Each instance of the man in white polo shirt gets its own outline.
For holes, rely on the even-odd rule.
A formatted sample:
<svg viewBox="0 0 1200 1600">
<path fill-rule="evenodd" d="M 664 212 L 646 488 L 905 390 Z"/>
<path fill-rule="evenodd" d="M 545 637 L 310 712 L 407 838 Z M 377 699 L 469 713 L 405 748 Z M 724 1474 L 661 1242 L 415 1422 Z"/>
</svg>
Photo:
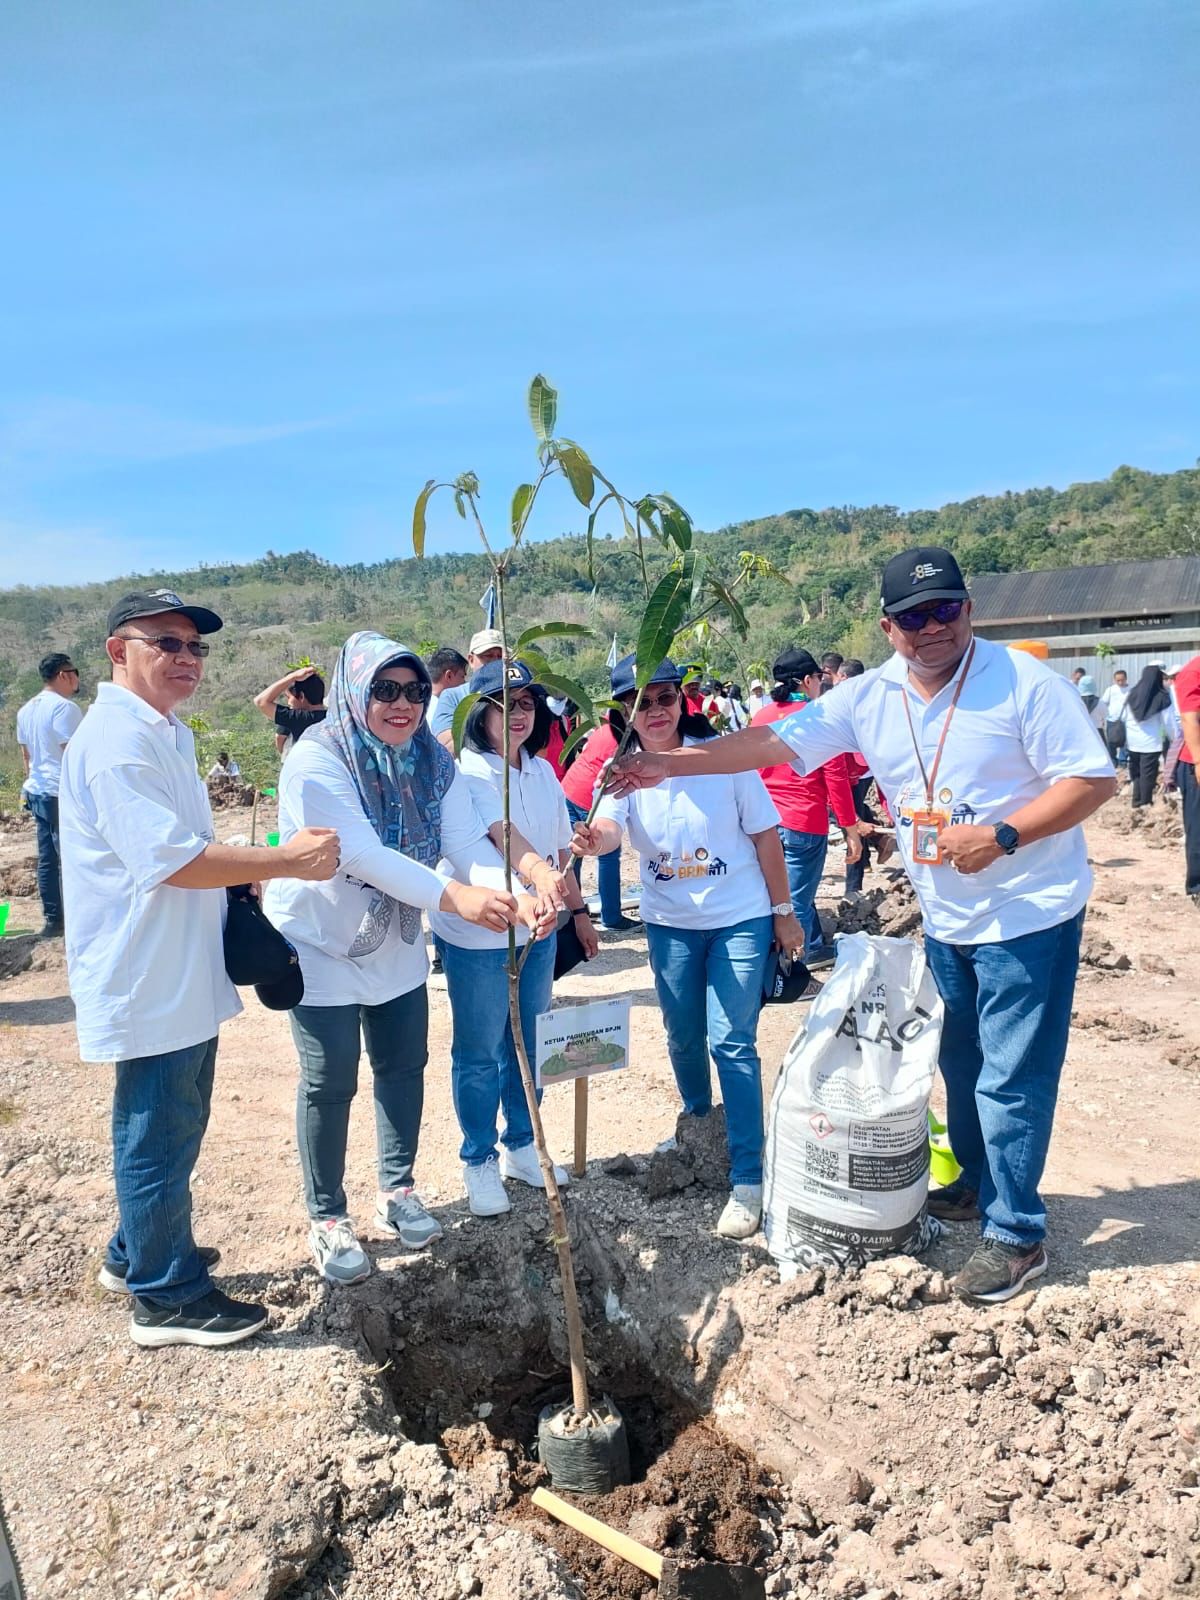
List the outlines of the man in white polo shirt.
<svg viewBox="0 0 1200 1600">
<path fill-rule="evenodd" d="M 193 736 L 173 712 L 198 687 L 210 646 L 202 637 L 222 628 L 218 615 L 162 589 L 125 596 L 109 611 L 107 647 L 113 682 L 103 684 L 64 757 L 60 797 L 68 972 L 82 1060 L 115 1063 L 112 1125 L 118 1222 L 99 1278 L 103 1288 L 132 1295 L 131 1336 L 138 1345 L 228 1345 L 248 1337 L 266 1324 L 264 1307 L 233 1301 L 208 1276 L 218 1252 L 198 1249 L 192 1235 L 190 1180 L 208 1120 L 219 1026 L 242 1008 L 226 972 L 222 949 L 227 886 L 274 877 L 330 879 L 338 866 L 338 839 L 333 829 L 304 829 L 280 849 L 242 848 L 215 843 L 207 791 L 197 771 Z"/>
<path fill-rule="evenodd" d="M 42 937 L 57 937 L 63 933 L 62 887 L 59 844 L 58 797 L 62 759 L 66 744 L 81 722 L 83 714 L 73 702 L 80 685 L 79 671 L 65 654 L 58 652 L 42 657 L 38 671 L 43 684 L 42 690 L 18 710 L 15 734 L 21 751 L 25 774 L 22 790 L 25 805 L 36 823 L 38 858 L 37 878 L 44 919 Z"/>
<path fill-rule="evenodd" d="M 954 557 L 941 548 L 919 548 L 894 556 L 882 574 L 882 627 L 896 654 L 882 667 L 845 682 L 799 716 L 661 756 L 643 752 L 623 758 L 614 776 L 617 793 L 693 772 L 727 773 L 788 762 L 810 771 L 840 752 L 861 751 L 894 811 L 901 855 L 918 895 L 924 919 L 927 958 L 945 1006 L 940 1065 L 947 1089 L 950 1139 L 964 1176 L 929 1199 L 933 1214 L 962 1221 L 981 1214 L 983 1240 L 953 1281 L 964 1299 L 1005 1301 L 1046 1270 L 1045 1209 L 1038 1190 L 1050 1139 L 1059 1078 L 1065 1055 L 1083 915 L 1092 880 L 1080 824 L 1115 792 L 1115 775 L 1074 686 L 1033 658 L 972 635 L 968 592 Z"/>
</svg>

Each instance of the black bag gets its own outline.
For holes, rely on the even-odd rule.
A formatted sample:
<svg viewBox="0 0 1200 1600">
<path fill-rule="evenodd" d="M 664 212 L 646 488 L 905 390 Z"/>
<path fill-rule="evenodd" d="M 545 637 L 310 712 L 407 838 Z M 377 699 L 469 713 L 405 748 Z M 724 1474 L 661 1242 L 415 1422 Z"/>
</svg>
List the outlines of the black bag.
<svg viewBox="0 0 1200 1600">
<path fill-rule="evenodd" d="M 227 889 L 227 912 L 223 941 L 224 957 L 227 974 L 235 985 L 242 986 L 253 984 L 259 999 L 270 1010 L 290 1010 L 303 1000 L 304 984 L 297 951 L 267 918 L 248 883 Z"/>
<path fill-rule="evenodd" d="M 574 913 L 567 911 L 560 914 L 560 921 L 556 935 L 557 940 L 554 973 L 555 980 L 563 976 L 588 959 L 575 926 Z"/>
<path fill-rule="evenodd" d="M 1126 734 L 1126 726 L 1123 720 L 1108 720 L 1105 725 L 1105 739 L 1110 749 L 1119 749 L 1125 747 L 1127 741 Z"/>
</svg>

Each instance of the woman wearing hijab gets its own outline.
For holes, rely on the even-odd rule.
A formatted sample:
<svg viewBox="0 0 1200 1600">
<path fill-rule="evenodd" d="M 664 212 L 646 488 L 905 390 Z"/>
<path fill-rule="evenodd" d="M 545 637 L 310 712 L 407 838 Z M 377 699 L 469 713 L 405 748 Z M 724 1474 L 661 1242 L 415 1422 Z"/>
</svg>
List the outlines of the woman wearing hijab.
<svg viewBox="0 0 1200 1600">
<path fill-rule="evenodd" d="M 1145 667 L 1138 682 L 1129 693 L 1122 716 L 1126 731 L 1126 747 L 1128 752 L 1132 806 L 1137 809 L 1151 803 L 1165 745 L 1170 742 L 1173 731 L 1171 696 L 1165 686 L 1161 664 L 1154 663 Z"/>
<path fill-rule="evenodd" d="M 452 1080 L 454 1104 L 463 1136 L 460 1150 L 470 1210 L 477 1216 L 495 1216 L 511 1210 L 503 1179 L 514 1179 L 538 1188 L 544 1187 L 508 1009 L 508 935 L 440 908 L 429 913 L 445 975 L 452 1014 Z M 510 698 L 508 755 L 511 820 L 539 854 L 562 866 L 569 864 L 572 829 L 565 798 L 551 763 L 542 758 L 553 720 L 544 691 L 523 663 L 495 661 L 483 665 L 470 680 L 470 692 L 480 696 L 466 719 L 459 764 L 482 811 L 499 806 L 505 774 L 502 696 L 506 673 Z M 550 1009 L 557 940 L 539 939 L 525 957 L 519 981 L 521 1027 L 531 1060 L 534 1054 L 536 1017 Z M 587 958 L 596 955 L 599 943 L 575 876 L 566 877 L 568 907 Z M 503 1109 L 505 1129 L 497 1151 L 497 1114 Z M 568 1182 L 566 1170 L 555 1168 L 560 1187 Z M 525 946 L 530 934 L 519 928 L 518 945 Z"/>
<path fill-rule="evenodd" d="M 361 1031 L 372 1066 L 378 1154 L 377 1223 L 411 1249 L 425 1247 L 443 1233 L 413 1189 L 427 1053 L 427 960 L 420 913 L 439 908 L 500 934 L 517 920 L 542 927 L 546 914 L 528 894 L 518 900 L 505 891 L 502 860 L 487 832 L 501 828 L 497 817 L 482 818 L 451 757 L 429 732 L 425 712 L 433 690 L 421 657 L 377 633 L 359 632 L 349 638 L 337 659 L 326 720 L 297 741 L 284 763 L 279 780 L 280 835 L 285 841 L 304 826 L 336 826 L 341 840 L 340 872 L 326 884 L 277 879 L 266 892 L 265 911 L 299 951 L 306 994 L 290 1016 L 300 1064 L 296 1131 L 311 1226 L 309 1241 L 321 1273 L 333 1282 L 354 1283 L 370 1274 L 370 1261 L 355 1235 L 343 1185 L 350 1107 L 356 1090 Z M 514 855 L 526 869 L 534 864 L 526 842 L 514 838 Z"/>
<path fill-rule="evenodd" d="M 603 798 L 593 824 L 577 823 L 572 847 L 578 855 L 615 851 L 626 828 L 641 859 L 641 910 L 672 1066 L 686 1115 L 705 1116 L 712 1108 L 711 1060 L 715 1061 L 726 1113 L 731 1193 L 717 1226 L 723 1237 L 747 1238 L 759 1229 L 762 1205 L 763 1110 L 760 1061 L 756 1040 L 765 964 L 773 942 L 789 954 L 802 952 L 805 937 L 794 915 L 775 806 L 756 772 L 676 781 L 619 799 Z M 715 737 L 709 722 L 683 708 L 680 671 L 666 659 L 656 669 L 633 721 L 632 748 L 663 752 Z M 612 694 L 629 715 L 636 701 L 635 664 L 631 654 L 611 671 Z M 614 733 L 624 732 L 623 719 L 613 712 Z"/>
</svg>

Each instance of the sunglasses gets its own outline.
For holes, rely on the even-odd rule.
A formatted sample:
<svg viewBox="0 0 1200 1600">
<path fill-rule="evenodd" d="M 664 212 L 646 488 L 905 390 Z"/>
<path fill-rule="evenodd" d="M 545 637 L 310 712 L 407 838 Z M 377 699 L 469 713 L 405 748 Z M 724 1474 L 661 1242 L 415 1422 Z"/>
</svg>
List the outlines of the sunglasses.
<svg viewBox="0 0 1200 1600">
<path fill-rule="evenodd" d="M 208 642 L 198 639 L 186 640 L 171 635 L 161 636 L 119 635 L 123 640 L 142 642 L 153 645 L 167 655 L 178 655 L 186 649 L 192 657 L 202 659 L 209 655 L 211 647 Z"/>
<path fill-rule="evenodd" d="M 679 701 L 680 695 L 679 689 L 675 687 L 664 689 L 657 697 L 647 693 L 643 697 L 640 709 L 641 714 L 653 709 L 667 709 L 673 706 Z"/>
<path fill-rule="evenodd" d="M 905 631 L 911 633 L 919 632 L 931 618 L 944 625 L 957 620 L 966 601 L 959 599 L 940 601 L 927 608 L 919 608 L 893 613 L 891 619 Z"/>
<path fill-rule="evenodd" d="M 372 682 L 369 692 L 371 698 L 385 704 L 394 704 L 402 698 L 414 705 L 427 705 L 433 696 L 430 684 L 418 681 L 402 682 L 390 679 L 380 679 Z"/>
<path fill-rule="evenodd" d="M 509 700 L 510 710 L 527 714 L 536 712 L 537 707 L 536 701 L 528 696 L 512 696 Z M 497 710 L 502 710 L 503 700 L 489 698 L 490 702 Z"/>
</svg>

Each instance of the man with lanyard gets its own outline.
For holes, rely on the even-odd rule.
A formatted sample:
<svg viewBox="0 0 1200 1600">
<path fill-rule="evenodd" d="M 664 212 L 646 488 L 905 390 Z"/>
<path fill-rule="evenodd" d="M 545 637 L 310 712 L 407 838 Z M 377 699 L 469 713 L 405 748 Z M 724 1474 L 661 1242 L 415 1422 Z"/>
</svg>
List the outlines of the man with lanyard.
<svg viewBox="0 0 1200 1600">
<path fill-rule="evenodd" d="M 1007 1300 L 1046 1271 L 1045 1210 L 1039 1191 L 1066 1048 L 1081 929 L 1091 878 L 1081 823 L 1116 791 L 1114 772 L 1073 685 L 1034 658 L 972 635 L 970 599 L 954 556 L 942 548 L 917 548 L 893 557 L 883 572 L 881 625 L 896 654 L 883 667 L 851 679 L 794 718 L 663 755 L 642 752 L 624 757 L 612 772 L 616 794 L 689 773 L 727 773 L 789 761 L 809 771 L 842 752 L 860 750 L 892 803 L 900 849 L 922 907 L 928 961 L 945 1006 L 940 1061 L 947 1092 L 950 1139 L 964 1175 L 929 1198 L 932 1213 L 953 1220 L 982 1217 L 982 1241 L 953 1282 L 962 1298 L 987 1302 Z"/>
<path fill-rule="evenodd" d="M 216 843 L 207 791 L 197 772 L 193 734 L 174 713 L 198 686 L 220 616 L 165 589 L 122 596 L 108 613 L 106 652 L 113 671 L 65 752 L 60 790 L 68 972 L 82 1060 L 114 1064 L 112 1130 L 118 1225 L 99 1275 L 102 1288 L 131 1298 L 130 1338 L 139 1346 L 225 1346 L 250 1337 L 267 1323 L 265 1307 L 234 1300 L 212 1282 L 209 1270 L 220 1253 L 193 1238 L 190 1181 L 208 1122 L 220 1025 L 242 1009 L 225 969 L 223 938 L 227 887 L 274 877 L 329 880 L 340 865 L 338 836 L 332 829 L 303 829 L 277 849 Z"/>
</svg>

